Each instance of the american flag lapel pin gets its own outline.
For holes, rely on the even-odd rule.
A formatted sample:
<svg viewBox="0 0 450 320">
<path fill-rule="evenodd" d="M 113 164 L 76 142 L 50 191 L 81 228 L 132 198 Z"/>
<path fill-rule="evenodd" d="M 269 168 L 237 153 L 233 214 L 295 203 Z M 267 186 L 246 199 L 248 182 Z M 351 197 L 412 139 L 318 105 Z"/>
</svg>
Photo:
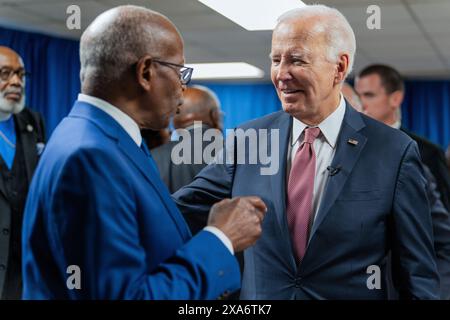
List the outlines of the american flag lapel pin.
<svg viewBox="0 0 450 320">
<path fill-rule="evenodd" d="M 358 141 L 354 139 L 350 139 L 349 138 L 348 143 L 354 146 L 358 145 Z"/>
</svg>

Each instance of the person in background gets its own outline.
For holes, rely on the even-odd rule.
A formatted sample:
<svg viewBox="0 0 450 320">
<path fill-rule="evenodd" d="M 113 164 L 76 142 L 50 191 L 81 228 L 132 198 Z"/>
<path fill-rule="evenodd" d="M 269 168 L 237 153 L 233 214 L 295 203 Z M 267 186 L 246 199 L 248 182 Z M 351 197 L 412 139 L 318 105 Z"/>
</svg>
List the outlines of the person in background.
<svg viewBox="0 0 450 320">
<path fill-rule="evenodd" d="M 26 70 L 22 59 L 14 50 L 0 45 L 0 231 L 0 299 L 20 299 L 22 291 L 21 258 L 21 233 L 23 212 L 30 182 L 37 164 L 45 142 L 45 132 L 44 123 L 40 114 L 25 107 L 25 100 Z"/>
<path fill-rule="evenodd" d="M 220 103 L 217 97 L 212 91 L 205 87 L 200 86 L 188 87 L 184 92 L 183 104 L 178 109 L 173 118 L 173 125 L 176 130 L 186 130 L 186 135 L 177 135 L 180 137 L 179 141 L 173 141 L 152 150 L 152 154 L 157 165 L 162 179 L 172 194 L 182 187 L 192 182 L 194 178 L 207 164 L 203 156 L 203 151 L 210 141 L 203 141 L 202 137 L 207 130 L 216 130 L 221 136 L 222 123 L 220 109 Z M 175 164 L 171 158 L 172 152 L 177 144 L 183 142 L 184 136 L 188 137 L 191 148 L 189 163 L 185 163 Z M 207 217 L 199 215 L 184 215 L 193 235 L 198 232 L 206 225 Z M 197 164 L 194 160 L 194 156 L 197 152 L 201 159 Z M 202 139 L 201 141 L 194 142 L 195 137 Z"/>
<path fill-rule="evenodd" d="M 403 85 L 399 73 L 394 69 L 390 67 L 382 65 L 374 65 L 363 69 L 356 79 L 356 83 L 355 87 L 361 98 L 363 109 L 366 113 L 376 119 L 399 130 L 400 126 L 399 112 L 403 94 Z M 437 265 L 441 280 L 441 291 L 440 295 L 442 299 L 450 300 L 450 216 L 449 212 L 445 207 L 442 200 L 442 196 L 438 189 L 436 179 L 428 166 L 424 163 L 424 176 L 427 181 L 427 192 L 430 205 Z M 427 151 L 436 150 L 432 152 L 438 153 L 437 147 L 424 139 L 420 138 Z M 391 289 L 391 296 L 396 298 L 397 294 L 394 289 Z"/>
<path fill-rule="evenodd" d="M 418 145 L 423 162 L 430 170 L 436 180 L 438 190 L 441 195 L 441 199 L 446 209 L 450 212 L 450 175 L 446 167 L 444 151 L 438 146 L 424 138 L 413 133 L 402 127 L 401 120 L 401 105 L 404 95 L 404 85 L 403 80 L 398 71 L 391 67 L 386 65 L 370 65 L 361 70 L 358 75 L 355 82 L 355 88 L 359 96 L 362 103 L 364 113 L 371 117 L 388 125 L 394 128 L 399 129 L 409 135 Z"/>
</svg>

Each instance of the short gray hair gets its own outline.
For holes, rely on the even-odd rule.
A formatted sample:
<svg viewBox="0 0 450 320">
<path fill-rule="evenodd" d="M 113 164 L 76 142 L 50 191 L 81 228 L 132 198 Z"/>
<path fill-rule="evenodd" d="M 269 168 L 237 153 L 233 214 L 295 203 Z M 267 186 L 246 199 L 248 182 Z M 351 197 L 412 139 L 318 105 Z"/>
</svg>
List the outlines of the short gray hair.
<svg viewBox="0 0 450 320">
<path fill-rule="evenodd" d="M 345 76 L 346 77 L 351 73 L 353 66 L 356 47 L 356 39 L 352 28 L 343 14 L 336 9 L 323 5 L 308 5 L 303 7 L 290 10 L 285 13 L 278 18 L 278 25 L 286 20 L 306 18 L 317 16 L 322 16 L 327 18 L 318 23 L 319 25 L 311 32 L 323 33 L 326 37 L 328 48 L 326 55 L 326 57 L 329 61 L 336 62 L 340 53 L 347 53 L 349 56 L 349 64 L 347 72 Z"/>
<path fill-rule="evenodd" d="M 160 29 L 155 23 L 156 18 L 166 18 L 162 15 L 152 10 L 137 6 L 127 5 L 114 8 L 103 13 L 94 20 L 85 31 L 81 37 L 80 44 L 80 59 L 81 65 L 80 76 L 82 84 L 86 77 L 98 79 L 104 81 L 112 81 L 120 79 L 124 72 L 128 69 L 142 57 L 149 52 L 149 48 L 155 45 L 155 41 L 154 29 Z"/>
</svg>

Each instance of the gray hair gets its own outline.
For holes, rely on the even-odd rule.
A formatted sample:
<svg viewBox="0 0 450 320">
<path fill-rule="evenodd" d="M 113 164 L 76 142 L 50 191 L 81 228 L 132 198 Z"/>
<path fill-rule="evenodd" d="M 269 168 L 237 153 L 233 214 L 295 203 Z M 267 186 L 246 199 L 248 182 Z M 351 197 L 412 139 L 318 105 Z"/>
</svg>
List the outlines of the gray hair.
<svg viewBox="0 0 450 320">
<path fill-rule="evenodd" d="M 135 63 L 146 54 L 149 54 L 149 49 L 156 46 L 155 39 L 155 31 L 160 32 L 164 30 L 156 22 L 166 18 L 157 12 L 138 6 L 127 5 L 114 8 L 103 13 L 94 20 L 85 31 L 81 37 L 80 44 L 80 59 L 81 65 L 80 76 L 82 84 L 87 77 L 96 79 L 107 82 L 117 80 Z"/>
<path fill-rule="evenodd" d="M 319 33 L 323 33 L 326 37 L 328 46 L 326 54 L 326 59 L 332 62 L 337 62 L 339 54 L 345 53 L 349 55 L 349 63 L 347 72 L 345 76 L 346 78 L 351 72 L 353 67 L 355 51 L 356 51 L 356 39 L 352 28 L 343 14 L 336 9 L 323 5 L 308 5 L 303 7 L 290 10 L 285 13 L 278 18 L 278 24 L 286 20 L 307 18 L 311 17 L 320 16 L 327 18 L 318 22 L 312 32 Z"/>
</svg>

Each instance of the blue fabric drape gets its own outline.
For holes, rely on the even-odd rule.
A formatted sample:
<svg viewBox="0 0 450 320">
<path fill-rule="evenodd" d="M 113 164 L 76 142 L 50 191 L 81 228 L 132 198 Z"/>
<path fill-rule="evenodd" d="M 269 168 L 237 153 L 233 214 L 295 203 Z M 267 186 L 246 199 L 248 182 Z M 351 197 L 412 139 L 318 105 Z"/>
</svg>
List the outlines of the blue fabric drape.
<svg viewBox="0 0 450 320">
<path fill-rule="evenodd" d="M 27 105 L 43 114 L 49 134 L 54 128 L 69 111 L 80 90 L 79 73 L 79 42 L 33 33 L 13 30 L 0 27 L 0 44 L 13 48 L 23 57 L 27 70 L 32 73 L 27 85 Z M 405 100 L 402 107 L 403 113 L 403 125 L 413 131 L 444 147 L 450 143 L 450 80 L 428 81 L 406 81 Z M 223 84 L 203 82 L 199 84 L 209 87 L 219 96 L 224 114 L 224 129 L 233 128 L 241 123 L 281 109 L 280 103 L 271 83 L 253 83 Z"/>
<path fill-rule="evenodd" d="M 26 89 L 26 105 L 42 114 L 46 123 L 47 134 L 50 134 L 63 117 L 67 115 L 80 90 L 79 69 L 80 69 L 79 56 L 79 46 L 78 42 L 34 33 L 12 30 L 0 27 L 0 45 L 9 47 L 16 51 L 23 58 L 26 70 L 32 74 L 27 78 Z"/>
<path fill-rule="evenodd" d="M 433 142 L 440 145 L 445 149 L 450 143 L 450 80 L 442 80 L 436 81 L 415 80 L 406 82 L 405 98 L 402 107 L 402 121 L 403 125 L 419 135 L 426 137 Z"/>
</svg>

